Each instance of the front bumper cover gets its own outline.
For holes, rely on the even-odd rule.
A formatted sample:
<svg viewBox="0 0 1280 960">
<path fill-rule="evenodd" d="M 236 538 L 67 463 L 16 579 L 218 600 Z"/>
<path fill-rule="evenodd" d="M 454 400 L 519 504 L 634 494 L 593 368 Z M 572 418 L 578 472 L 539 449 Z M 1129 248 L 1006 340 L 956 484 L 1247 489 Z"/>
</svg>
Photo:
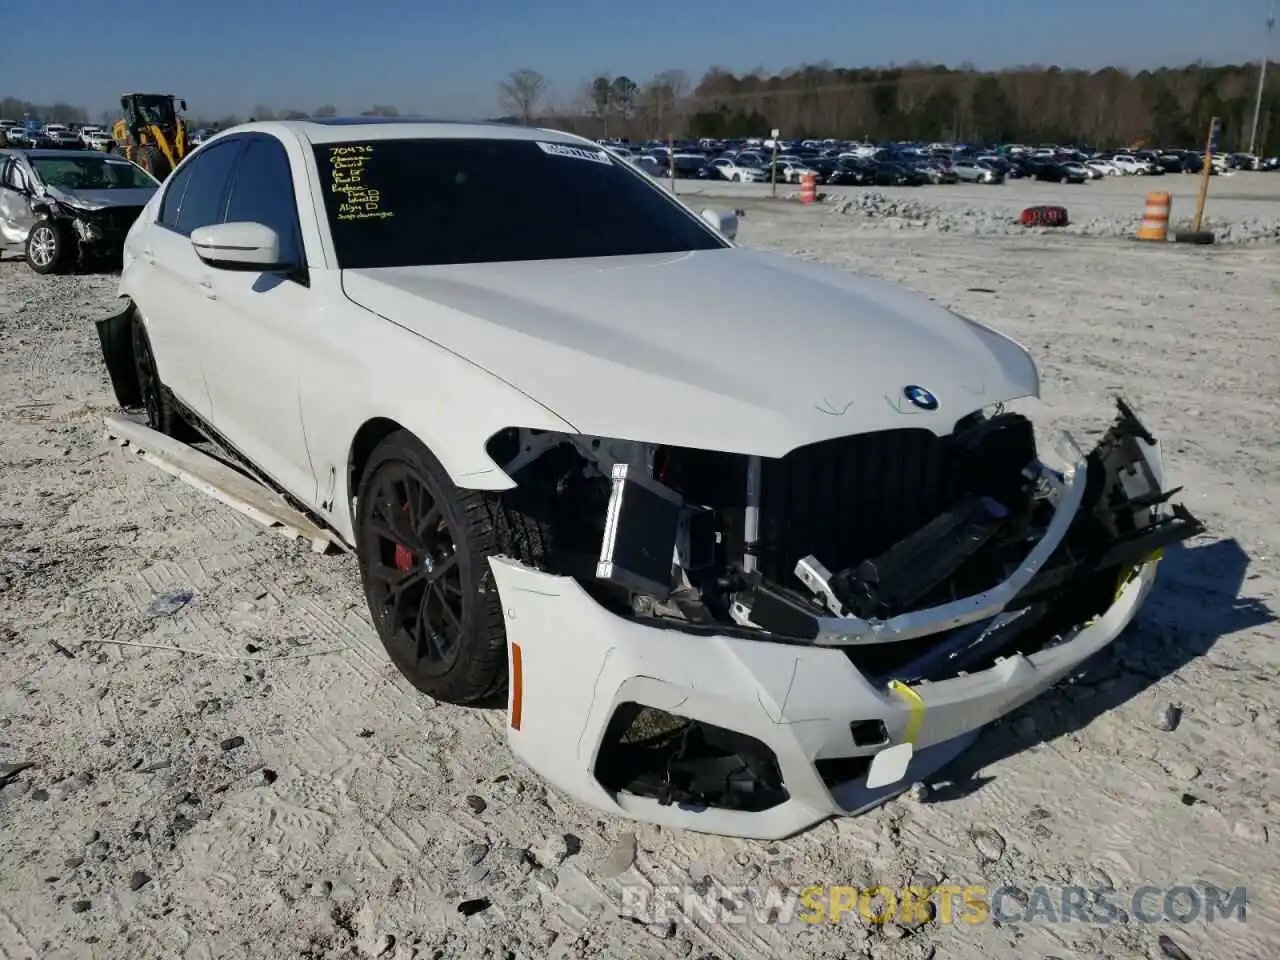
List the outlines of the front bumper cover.
<svg viewBox="0 0 1280 960">
<path fill-rule="evenodd" d="M 505 557 L 490 560 L 503 606 L 511 657 L 508 740 L 515 753 L 552 784 L 584 803 L 622 816 L 717 834 L 769 839 L 785 837 L 832 816 L 860 813 L 940 769 L 968 746 L 983 727 L 1037 697 L 1115 639 L 1133 618 L 1154 583 L 1159 544 L 1141 536 L 1117 536 L 1116 573 L 1123 571 L 1114 598 L 1098 616 L 1025 655 L 1013 648 L 980 663 L 970 672 L 940 670 L 936 648 L 929 668 L 898 670 L 894 678 L 869 676 L 855 666 L 848 647 L 920 638 L 983 622 L 984 637 L 1014 617 L 1001 612 L 1019 599 L 1079 575 L 1060 548 L 1063 535 L 1080 511 L 1089 465 L 1084 458 L 1064 473 L 1053 526 L 1010 579 L 982 595 L 884 622 L 836 618 L 815 638 L 782 642 L 726 634 L 700 635 L 615 615 L 597 603 L 575 579 L 537 571 Z M 617 731 L 617 717 L 636 706 L 707 727 L 756 746 L 776 777 L 771 801 L 760 804 L 695 802 L 687 790 L 645 795 L 604 785 L 600 761 Z M 1166 498 L 1159 448 L 1123 404 L 1117 425 L 1141 455 L 1154 512 Z M 1185 539 L 1203 528 L 1178 507 L 1181 525 L 1164 526 L 1163 542 Z M 1111 472 L 1108 484 L 1134 483 Z M 733 776 L 725 767 L 713 767 L 711 776 Z"/>
</svg>

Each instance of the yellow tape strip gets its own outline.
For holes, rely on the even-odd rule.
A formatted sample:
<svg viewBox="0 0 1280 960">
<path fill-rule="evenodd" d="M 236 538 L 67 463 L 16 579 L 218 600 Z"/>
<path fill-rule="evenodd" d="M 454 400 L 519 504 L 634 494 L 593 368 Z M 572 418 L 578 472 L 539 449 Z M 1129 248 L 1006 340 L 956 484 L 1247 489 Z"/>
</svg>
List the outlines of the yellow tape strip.
<svg viewBox="0 0 1280 960">
<path fill-rule="evenodd" d="M 910 713 L 905 733 L 905 741 L 913 746 L 923 723 L 926 706 L 924 702 L 916 692 L 904 683 L 894 679 L 888 685 L 889 690 L 905 701 L 910 709 Z"/>
<path fill-rule="evenodd" d="M 1158 562 L 1163 556 L 1164 548 L 1158 548 L 1137 564 L 1122 571 L 1118 581 L 1113 599 L 1113 603 L 1117 601 L 1126 586 L 1141 570 L 1144 566 Z"/>
</svg>

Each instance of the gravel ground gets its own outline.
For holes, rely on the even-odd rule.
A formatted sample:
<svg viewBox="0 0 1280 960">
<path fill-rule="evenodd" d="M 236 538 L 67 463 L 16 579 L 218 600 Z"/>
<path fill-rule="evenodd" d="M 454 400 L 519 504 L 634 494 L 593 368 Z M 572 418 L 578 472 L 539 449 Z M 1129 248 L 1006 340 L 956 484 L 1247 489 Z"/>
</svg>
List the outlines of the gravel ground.
<svg viewBox="0 0 1280 960">
<path fill-rule="evenodd" d="M 352 559 L 318 556 L 257 526 L 102 439 L 101 417 L 113 408 L 91 321 L 113 309 L 112 277 L 39 278 L 11 257 L 0 265 L 0 840 L 0 958 L 617 958 L 1114 958 L 1266 958 L 1280 939 L 1280 836 L 1277 584 L 1280 577 L 1280 446 L 1277 442 L 1280 262 L 1274 246 L 1162 247 L 1065 234 L 962 236 L 738 193 L 744 242 L 893 279 L 1020 338 L 1040 360 L 1045 399 L 1028 407 L 1044 429 L 1070 428 L 1084 442 L 1112 417 L 1111 395 L 1123 390 L 1165 442 L 1172 477 L 1211 532 L 1165 558 L 1160 583 L 1134 627 L 1082 675 L 996 727 L 945 777 L 861 818 L 829 823 L 784 843 L 756 843 L 669 832 L 599 816 L 549 791 L 504 750 L 501 714 L 436 705 L 413 692 L 388 663 L 367 621 Z M 1065 884 L 1109 889 L 1122 907 L 1143 886 L 1248 887 L 1247 922 L 1140 923 L 1138 918 L 1021 922 L 874 927 L 847 914 L 841 923 L 638 922 L 626 916 L 624 886 L 690 882 L 727 903 L 817 884 L 898 885 L 923 879 L 1019 888 L 1002 906 L 1006 914 Z M 1069 192 L 1088 200 L 1087 216 L 1128 217 L 1143 183 L 1072 188 L 922 188 L 910 197 L 979 218 Z M 1215 179 L 1210 211 L 1273 218 L 1278 199 L 1246 200 L 1245 177 Z M 174 645 L 203 656 L 120 644 Z"/>
<path fill-rule="evenodd" d="M 1082 184 L 1054 184 L 1017 180 L 1001 185 L 950 185 L 909 188 L 821 187 L 817 209 L 850 219 L 854 224 L 874 229 L 919 230 L 982 236 L 1027 234 L 1027 230 L 1014 222 L 1023 208 L 1038 205 L 1066 206 L 1072 223 L 1062 232 L 1090 237 L 1125 238 L 1136 235 L 1148 192 L 1171 193 L 1171 232 L 1192 227 L 1200 181 L 1198 176 L 1166 175 L 1155 177 L 1114 177 Z M 1248 172 L 1211 177 L 1202 230 L 1213 230 L 1218 243 L 1280 242 L 1280 174 Z M 687 199 L 713 197 L 768 201 L 771 188 L 766 184 L 701 183 L 696 181 L 676 181 L 676 192 Z M 784 200 L 799 200 L 797 187 L 779 184 L 777 196 Z"/>
</svg>

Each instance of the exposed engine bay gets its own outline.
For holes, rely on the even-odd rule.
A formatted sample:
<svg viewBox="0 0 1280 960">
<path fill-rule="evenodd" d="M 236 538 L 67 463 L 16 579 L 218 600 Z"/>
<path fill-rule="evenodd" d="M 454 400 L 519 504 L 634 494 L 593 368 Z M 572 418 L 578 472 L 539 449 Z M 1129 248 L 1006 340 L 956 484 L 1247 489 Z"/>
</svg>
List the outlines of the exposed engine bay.
<svg viewBox="0 0 1280 960">
<path fill-rule="evenodd" d="M 1027 657 L 1073 639 L 1106 614 L 1129 579 L 1166 546 L 1201 533 L 1204 526 L 1165 492 L 1156 442 L 1121 399 L 1115 420 L 1087 455 L 1066 436 L 1066 471 L 1060 473 L 1041 462 L 1031 421 L 1002 409 L 965 416 L 945 438 L 921 429 L 894 430 L 823 441 L 774 460 L 573 435 L 511 430 L 495 436 L 488 450 L 518 484 L 504 498 L 519 560 L 551 573 L 573 577 L 604 607 L 652 626 L 837 649 L 875 686 L 937 682 L 986 671 L 1008 655 Z M 763 743 L 731 729 L 625 703 L 612 718 L 599 749 L 593 775 L 608 790 L 672 803 L 761 811 L 785 802 L 788 791 L 774 754 Z M 891 742 L 884 721 L 873 716 L 850 724 L 854 754 L 813 761 L 827 789 L 867 781 L 873 754 Z"/>
<path fill-rule="evenodd" d="M 981 594 L 1008 579 L 1050 528 L 1061 476 L 1040 463 L 1032 424 L 1024 415 L 999 410 L 968 415 L 944 438 L 922 429 L 893 430 L 823 441 L 772 459 L 511 428 L 492 439 L 488 451 L 518 485 L 505 496 L 514 513 L 537 524 L 525 544 L 539 568 L 579 579 L 599 600 L 618 612 L 691 628 L 734 628 L 781 641 L 839 643 L 819 635 L 832 618 L 880 622 Z M 1117 419 L 1087 459 L 1088 475 L 1081 506 L 1053 556 L 1005 611 L 1026 609 L 1083 577 L 1109 572 L 1114 576 L 1161 547 L 1197 534 L 1201 526 L 1183 508 L 1159 509 L 1176 491 L 1164 492 L 1144 461 L 1137 443 L 1154 441 L 1122 400 Z M 1081 622 L 1101 611 L 1080 607 Z"/>
</svg>

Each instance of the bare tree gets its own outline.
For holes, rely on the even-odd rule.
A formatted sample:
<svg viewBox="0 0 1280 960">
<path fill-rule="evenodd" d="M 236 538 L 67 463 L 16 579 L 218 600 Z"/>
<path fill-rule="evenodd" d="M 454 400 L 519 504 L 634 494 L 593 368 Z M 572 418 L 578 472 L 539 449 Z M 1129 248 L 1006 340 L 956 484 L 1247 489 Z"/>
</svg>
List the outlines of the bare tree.
<svg viewBox="0 0 1280 960">
<path fill-rule="evenodd" d="M 619 76 L 611 83 L 610 96 L 611 104 L 619 115 L 625 128 L 634 111 L 639 88 L 636 83 L 626 76 Z"/>
<path fill-rule="evenodd" d="M 665 137 L 674 132 L 670 127 L 681 126 L 679 114 L 689 86 L 687 75 L 682 70 L 668 70 L 653 76 L 638 95 L 637 102 L 646 133 L 651 136 Z"/>
<path fill-rule="evenodd" d="M 314 110 L 312 116 L 319 118 L 330 117 L 336 116 L 337 112 L 335 107 L 331 105 L 322 105 Z"/>
<path fill-rule="evenodd" d="M 393 106 L 376 104 L 370 110 L 361 112 L 361 116 L 368 117 L 399 117 L 398 109 Z"/>
<path fill-rule="evenodd" d="M 546 93 L 548 85 L 546 78 L 536 70 L 523 68 L 513 72 L 504 80 L 498 84 L 499 100 L 503 109 L 520 118 L 523 124 L 530 125 L 540 102 Z"/>
<path fill-rule="evenodd" d="M 259 105 L 254 107 L 252 115 L 254 119 L 259 121 L 276 119 L 276 113 L 270 107 Z"/>
<path fill-rule="evenodd" d="M 288 120 L 298 120 L 307 118 L 308 114 L 302 111 L 295 109 L 285 109 L 281 115 L 281 119 Z"/>
</svg>

